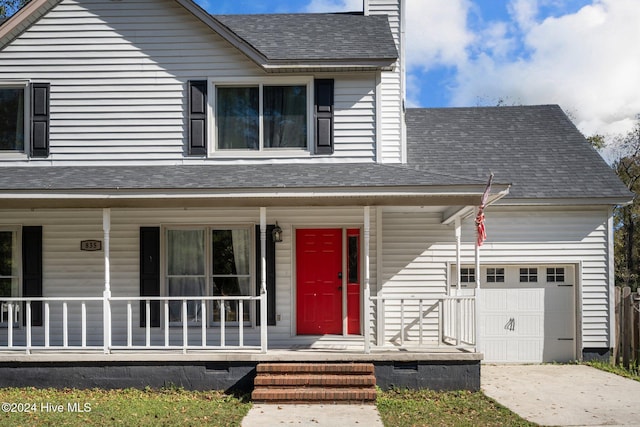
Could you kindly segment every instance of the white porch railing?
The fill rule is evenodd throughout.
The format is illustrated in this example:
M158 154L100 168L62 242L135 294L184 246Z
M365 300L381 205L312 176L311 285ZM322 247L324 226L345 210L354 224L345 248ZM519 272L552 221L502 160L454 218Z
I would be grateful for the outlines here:
M108 354L113 351L176 350L185 353L190 350L258 350L266 353L266 323L260 326L249 322L257 306L266 311L266 295L256 296L104 297L41 297L1 298L0 303L0 350L21 350L29 354L34 350L101 350ZM443 346L472 349L476 346L476 301L474 296L447 296L443 295L405 296L380 295L369 298L375 308L375 329L377 333L376 347L392 346L428 349ZM42 326L31 326L35 309L42 310Z
M435 346L452 346L458 348L474 349L476 343L476 313L475 296L448 296L444 295L432 296L396 296L378 295L370 298L374 305L376 314L377 332L376 342L378 347L388 346L433 348Z
M34 350L102 350L106 353L116 350L181 350L185 353L189 350L259 350L266 353L265 333L253 333L253 345L247 343L245 331L250 330L255 331L256 325L244 320L253 317L248 315L257 305L266 310L266 295L259 296L137 297L43 297L1 298L0 303L0 350L22 350L29 354ZM160 306L162 314L160 327L151 327L151 304ZM34 306L39 310L42 303L42 325L33 326ZM122 314L115 317L113 313ZM257 328L267 328L263 325Z

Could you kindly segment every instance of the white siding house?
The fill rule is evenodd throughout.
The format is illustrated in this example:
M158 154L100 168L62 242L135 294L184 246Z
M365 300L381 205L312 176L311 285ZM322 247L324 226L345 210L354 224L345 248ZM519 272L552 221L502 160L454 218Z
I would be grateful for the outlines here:
M246 361L314 357L302 350L319 350L327 358L373 360L379 363L453 361L548 362L600 357L609 353L614 332L611 307L613 248L612 206L630 201L627 190L557 106L405 110L404 3L400 0L367 0L362 14L210 15L189 0L35 0L0 26L0 109L9 119L0 124L0 363L52 360L59 356L95 364L128 361ZM487 191L487 240L478 247L474 212Z

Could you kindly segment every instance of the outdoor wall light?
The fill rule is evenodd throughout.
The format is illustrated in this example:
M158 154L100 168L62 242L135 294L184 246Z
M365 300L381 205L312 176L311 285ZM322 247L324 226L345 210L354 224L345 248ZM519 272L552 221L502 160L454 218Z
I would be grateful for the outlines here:
M283 240L282 238L283 232L282 228L278 225L277 220L274 229L273 227L272 234L273 242L282 242Z

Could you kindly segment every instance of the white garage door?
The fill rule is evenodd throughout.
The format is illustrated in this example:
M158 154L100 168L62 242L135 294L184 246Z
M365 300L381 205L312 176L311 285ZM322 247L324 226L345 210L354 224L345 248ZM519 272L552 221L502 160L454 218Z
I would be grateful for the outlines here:
M564 362L575 359L576 336L575 317L575 290L574 270L572 266L536 266L482 267L482 287L479 302L478 349L483 353L485 362L525 362L529 363L552 362Z

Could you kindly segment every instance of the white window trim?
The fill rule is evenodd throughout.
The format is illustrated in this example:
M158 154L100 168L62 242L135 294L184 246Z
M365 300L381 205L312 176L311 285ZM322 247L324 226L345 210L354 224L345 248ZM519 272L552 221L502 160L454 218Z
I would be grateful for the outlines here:
M314 98L313 76L298 76L296 77L268 77L264 78L252 77L230 78L208 78L208 85L208 141L207 141L209 157L226 158L234 158L245 157L252 158L259 157L278 158L301 157L310 157L313 150L314 132L313 112ZM307 148L290 149L264 148L263 111L263 87L271 85L305 85L307 89ZM217 150L216 98L216 90L218 86L232 86L235 85L254 85L259 86L259 132L260 150Z
M17 278L18 285L17 294L11 297L18 298L22 297L22 285L23 281L22 274L22 228L19 226L0 226L0 231L5 232L12 232L15 245L14 249L16 254L14 270L16 274L11 276L1 276L4 278ZM2 317L0 320L0 327L7 327L8 322L2 321L6 314L5 304L2 304L1 311L2 309ZM20 320L13 325L16 327L21 327L22 323Z
M4 160L24 160L28 159L30 151L30 145L31 137L30 139L31 106L30 81L26 80L0 80L0 88L23 88L24 92L24 146L23 150L0 150L0 157Z
M169 224L161 226L161 253L160 266L161 270L160 287L160 296L168 296L168 293L167 230L204 230L205 234L205 251L204 255L205 259L205 296L212 296L212 281L213 275L211 259L211 230L247 229L249 232L251 245L250 252L250 284L251 296L255 296L256 282L256 271L255 262L251 262L256 256L254 225L243 223L239 224ZM207 326L217 326L221 322L213 320L213 311L207 306ZM252 309L249 313L249 321L244 322L244 326L252 326L256 324L255 314ZM182 327L182 320L175 322L168 321L169 327ZM197 321L188 321L187 326L201 326L201 322ZM161 308L161 325L163 328L165 324L164 315L164 309ZM229 321L224 324L230 326L237 326L239 322L233 322Z

